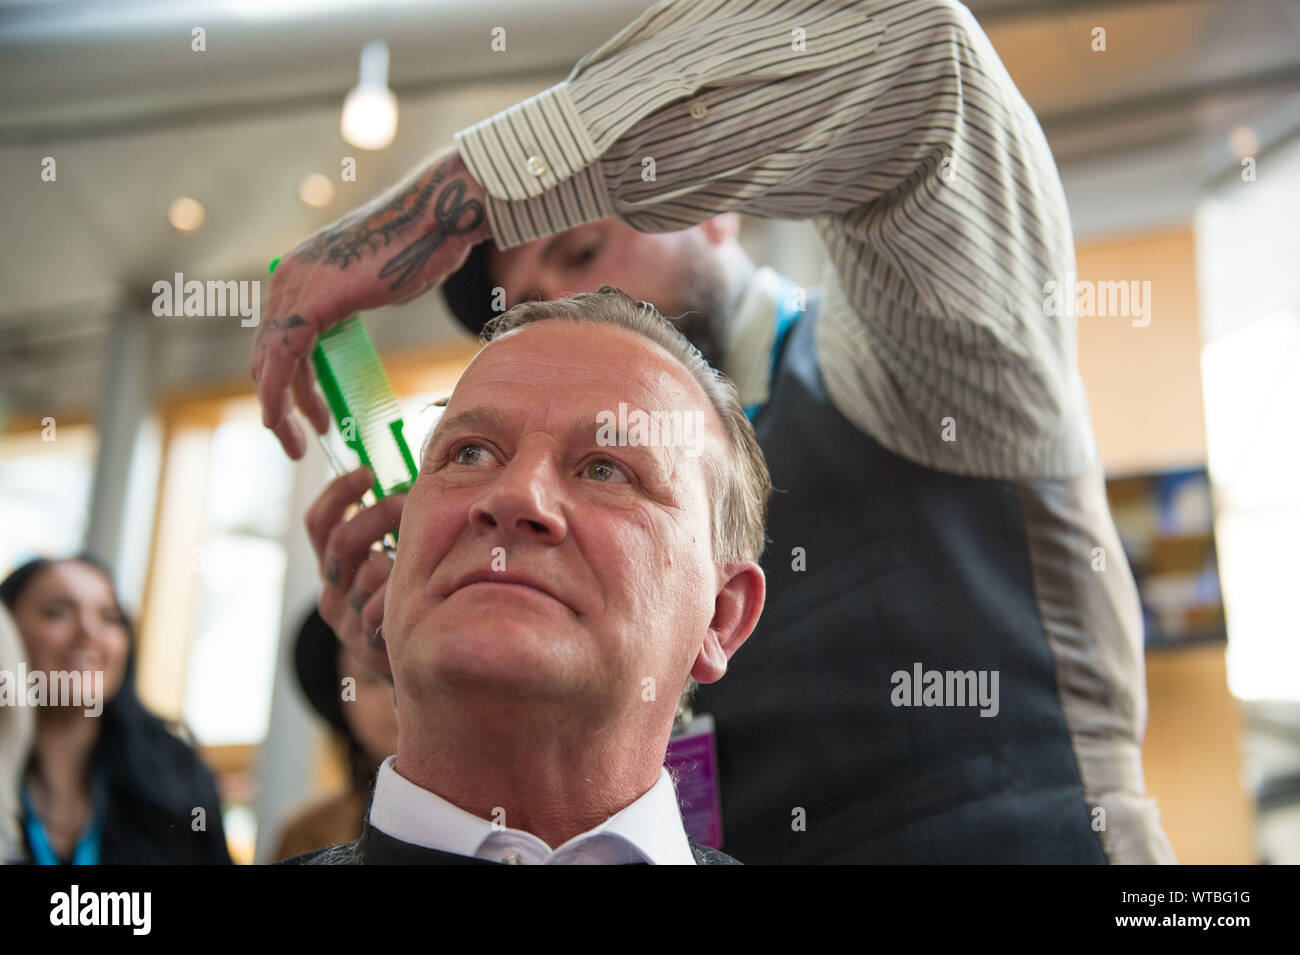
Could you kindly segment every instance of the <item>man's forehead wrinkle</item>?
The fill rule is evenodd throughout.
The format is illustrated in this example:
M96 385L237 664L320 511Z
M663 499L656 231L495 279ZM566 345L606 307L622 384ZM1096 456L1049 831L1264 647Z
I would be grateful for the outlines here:
M538 355L507 354L501 357L501 362L512 367L522 367L536 371L540 369L553 370L571 376L574 370L574 360L558 356L550 361ZM509 380L517 380L514 375L508 375ZM591 367L601 367L595 365Z
M616 410L620 401L647 411L669 411L679 407L685 410L707 403L707 399L684 368L678 376L675 361L652 346L627 357L633 360L618 360L621 356L598 355L594 360L586 361L558 342L549 343L549 347L529 347L515 337L537 326L524 326L499 340L501 345L513 344L524 347L504 348L495 355L496 361L486 368L479 366L479 374L514 382L528 380L522 369L534 375L540 372L551 372L557 381L571 388L584 373L591 373L596 380L591 383L592 387L609 389L600 409ZM671 361L673 366L665 367L665 361ZM554 350L554 357L544 353Z
M543 370L554 372L556 377L570 383L576 374L584 370L599 372L610 372L608 364L598 360L586 362L556 341L544 345L537 339L519 341L520 337L536 326L525 326L509 331L489 344L479 355L487 358L486 367L480 365L477 373L491 377L503 377L512 382L529 382L529 375L520 373L520 368L532 373Z

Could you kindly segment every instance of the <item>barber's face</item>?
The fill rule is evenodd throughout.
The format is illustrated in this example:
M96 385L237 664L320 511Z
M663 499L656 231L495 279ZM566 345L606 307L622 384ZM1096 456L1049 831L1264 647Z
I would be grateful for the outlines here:
M678 268L682 257L681 248L686 233L640 233L612 216L556 234L492 254L492 279L505 289L507 305L534 299L552 300L586 291L596 291L602 283L617 286L636 299L652 302L663 314L671 314L681 298Z
M551 320L509 334L480 351L460 381L422 459L420 473L403 509L398 554L387 591L384 626L399 701L447 693L472 701L564 703L563 711L585 720L614 720L620 712L646 706L642 694L652 678L659 709L672 708L708 632L720 579L713 562L703 460L723 451L722 427L701 389L676 361L640 336L618 328ZM610 447L597 444L597 415L617 410L620 402L644 411L702 410L705 424L700 455L679 447Z
M489 275L493 285L504 289L506 307L530 300L553 300L582 292L595 291L604 283L619 288L635 299L650 302L691 340L714 366L721 366L720 329L724 320L726 275L718 250L735 238L739 225L738 217L729 213L687 230L663 233L641 233L612 216L503 251L489 251Z

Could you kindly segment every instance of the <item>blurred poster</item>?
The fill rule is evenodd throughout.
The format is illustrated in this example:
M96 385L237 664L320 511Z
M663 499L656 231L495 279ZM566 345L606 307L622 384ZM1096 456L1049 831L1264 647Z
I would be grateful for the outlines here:
M1204 467L1109 478L1107 492L1115 523L1136 582L1141 601L1147 647L1165 647L1227 640L1214 534L1211 489L1207 472Z

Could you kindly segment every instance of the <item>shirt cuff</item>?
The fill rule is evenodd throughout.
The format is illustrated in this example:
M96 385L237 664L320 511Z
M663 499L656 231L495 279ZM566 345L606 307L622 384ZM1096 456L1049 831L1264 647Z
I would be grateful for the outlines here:
M498 249L505 249L615 214L601 172L597 150L570 97L567 82L563 82L453 136L466 166L487 194L487 215Z

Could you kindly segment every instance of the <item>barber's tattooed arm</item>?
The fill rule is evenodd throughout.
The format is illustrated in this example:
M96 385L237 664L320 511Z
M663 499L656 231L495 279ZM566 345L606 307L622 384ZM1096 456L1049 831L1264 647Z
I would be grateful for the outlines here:
M412 277L419 275L428 261L443 243L456 236L474 235L485 220L483 204L475 198L466 199L464 182L456 179L439 192L435 207L436 224L390 259L379 273L380 278L393 278L390 290L395 290L407 284Z
M407 283L448 239L469 237L479 240L489 237L482 230L486 217L483 203L475 194L482 195L455 151L438 162L420 170L383 196L319 231L293 251L302 261L334 266L342 270L363 259L378 258L386 263L380 274L401 272L400 277L389 286L392 291ZM467 191L467 180L476 187Z
M291 413L290 396L319 432L328 428L328 412L317 391L309 357L318 335L353 313L408 301L438 286L463 263L473 245L491 238L484 192L453 147L436 154L397 186L309 237L281 260L272 278L267 306L254 343L250 372L263 407L263 424L273 430L290 456L298 459L305 451L305 440Z
M352 263L361 259L363 252L378 253L422 218L430 207L430 201L439 185L446 181L448 163L444 162L423 172L414 181L402 185L395 195L386 196L377 208L366 207L356 211L318 233L296 250L304 261L319 262L345 269Z

